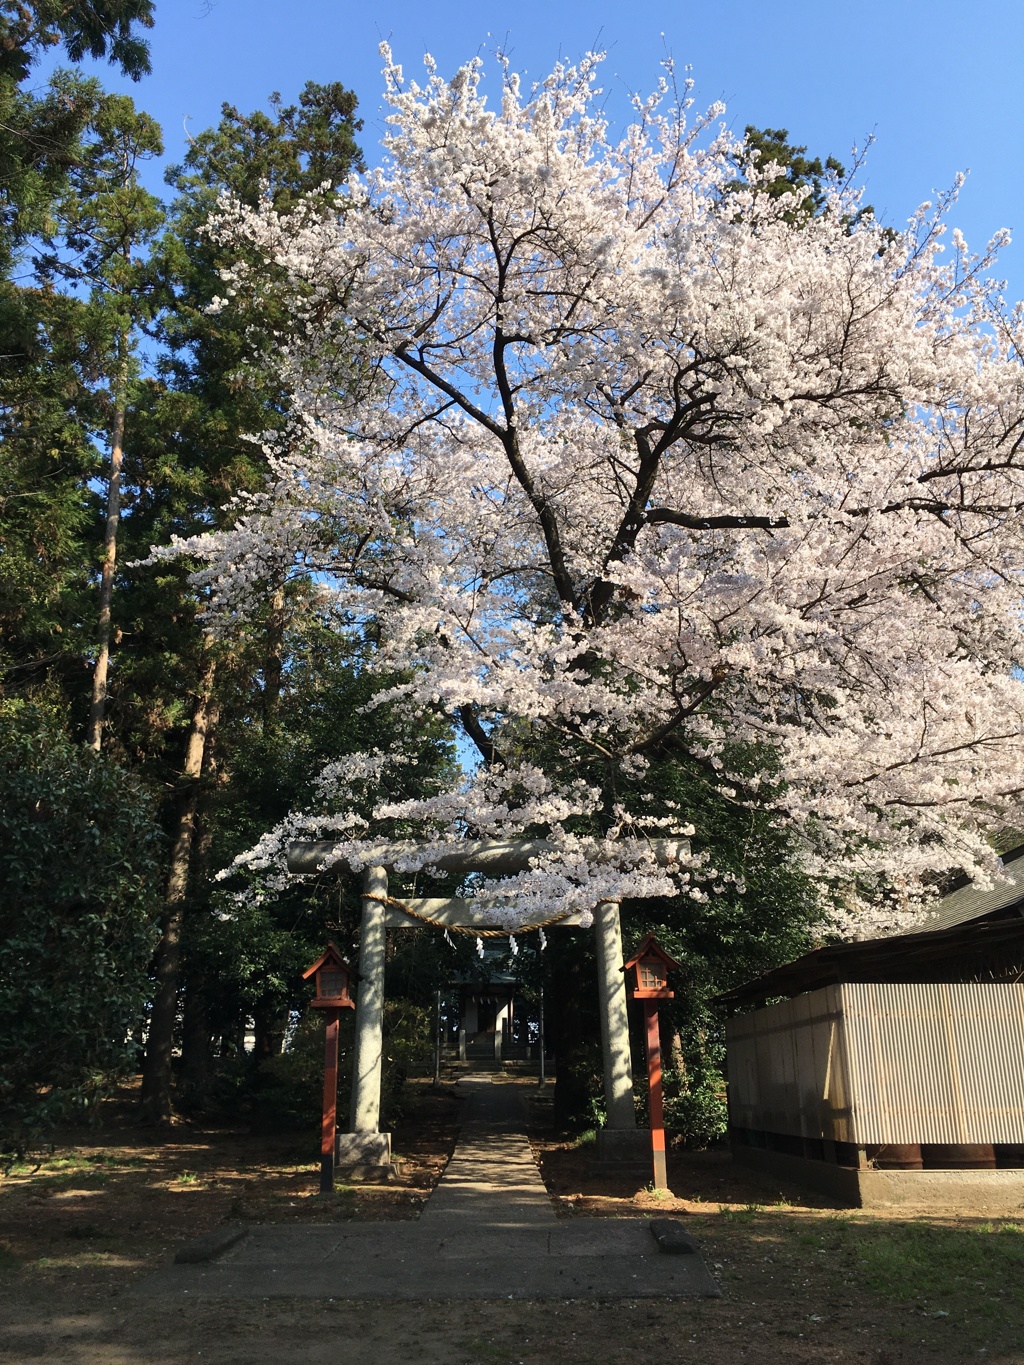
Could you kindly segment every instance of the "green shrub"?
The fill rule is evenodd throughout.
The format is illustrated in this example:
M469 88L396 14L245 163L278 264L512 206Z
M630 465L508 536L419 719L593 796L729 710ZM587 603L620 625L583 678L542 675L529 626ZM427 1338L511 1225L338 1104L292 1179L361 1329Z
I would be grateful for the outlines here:
M143 1009L160 905L159 835L145 791L112 761L70 743L53 717L23 702L0 703L0 1152L12 1158L46 1137L55 1122L86 1113L107 1082L132 1066L137 1058L129 1036Z
M728 1116L725 1084L717 1068L710 1067L697 1073L689 1072L685 1078L677 1079L670 1074L666 1074L665 1119L666 1129L670 1136L689 1148L703 1148L721 1138L727 1130Z
M258 1128L308 1129L317 1127L321 1120L324 1073L325 1023L323 1015L315 1010L308 1010L289 1041L288 1049L281 1054L261 1060L245 1098L254 1124ZM343 1011L341 1022L337 1110L339 1129L347 1128L349 1110L354 1033L352 1011Z
M268 1128L306 1129L318 1127L322 1114L325 1026L322 1014L310 1009L299 1023L285 1052L260 1062L248 1092L240 1096L256 1126ZM381 1095L381 1122L385 1129L400 1116L401 1089L407 1075L432 1066L432 1018L430 1010L401 999L385 1001L384 1016L384 1048ZM337 1113L339 1131L348 1127L354 1045L354 1011L345 1010L341 1016Z

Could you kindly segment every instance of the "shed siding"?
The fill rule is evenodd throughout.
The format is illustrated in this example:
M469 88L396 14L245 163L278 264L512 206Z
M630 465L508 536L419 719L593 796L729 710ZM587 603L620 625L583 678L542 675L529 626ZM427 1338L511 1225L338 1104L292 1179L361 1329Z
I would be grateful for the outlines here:
M842 1024L841 986L830 986L727 1021L730 1120L736 1127L850 1141L850 1094Z
M866 1145L888 1143L1021 1143L1024 1139L1024 984L846 984L830 986L730 1020L727 1026L730 1118L737 1127Z
M859 1143L1018 1143L1024 1140L1024 986L1004 983L978 984L846 984L841 987L844 1030L854 1096L854 1140Z

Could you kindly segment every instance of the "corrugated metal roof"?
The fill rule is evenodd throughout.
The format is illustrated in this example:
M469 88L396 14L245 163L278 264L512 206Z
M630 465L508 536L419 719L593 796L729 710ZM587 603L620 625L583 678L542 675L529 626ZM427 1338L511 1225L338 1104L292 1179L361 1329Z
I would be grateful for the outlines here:
M819 948L714 998L730 1008L749 1008L774 997L792 996L839 982L964 981L998 979L1024 980L1024 912L1004 909L1005 916L907 935L834 944Z
M915 932L946 929L1007 908L1024 899L1024 847L1020 847L1003 856L1004 873L1010 882L1001 881L988 891L979 890L974 884L969 882L949 894L938 903L935 913L922 923Z
M975 973L988 980L995 960L1001 958L1011 966L1011 978L1020 979L1010 961L1021 963L1024 925L1024 845L1002 857L1008 880L985 892L968 882L942 899L933 914L911 932L828 945L812 951L716 997L718 1001L734 1009L747 1007L774 996L791 996L842 981L875 981L970 980Z

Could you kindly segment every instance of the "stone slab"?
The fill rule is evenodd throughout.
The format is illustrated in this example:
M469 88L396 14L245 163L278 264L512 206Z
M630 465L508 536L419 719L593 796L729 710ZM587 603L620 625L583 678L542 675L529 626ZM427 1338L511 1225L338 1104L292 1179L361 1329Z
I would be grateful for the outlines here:
M230 1226L193 1239L177 1251L174 1259L176 1264L198 1264L211 1261L238 1243L248 1235L249 1229L244 1227Z
M169 1266L139 1284L139 1293L253 1299L284 1297L363 1300L552 1299L580 1298L715 1297L721 1292L698 1253L682 1257L662 1256L651 1236L649 1219L557 1218L522 1128L524 1097L530 1087L487 1075L460 1080L459 1089L467 1101L457 1147L419 1220L405 1222L259 1226L215 1263Z
M464 1228L416 1223L285 1226L263 1225L215 1263L169 1266L142 1282L139 1290L148 1295L257 1299L286 1297L358 1300L609 1299L716 1297L721 1293L699 1255L680 1257L660 1255L643 1219L563 1219L548 1227L515 1226Z
M424 1209L422 1220L428 1224L453 1219L498 1227L507 1225L554 1224L555 1216L550 1197L541 1179L528 1142L524 1137L506 1134L490 1136L466 1134L461 1140L438 1185Z

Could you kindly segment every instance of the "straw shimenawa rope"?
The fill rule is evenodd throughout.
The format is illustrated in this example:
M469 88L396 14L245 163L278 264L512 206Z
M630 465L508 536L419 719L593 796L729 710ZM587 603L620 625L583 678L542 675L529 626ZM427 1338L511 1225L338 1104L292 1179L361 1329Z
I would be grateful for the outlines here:
M511 937L515 934L549 927L569 917L573 912L567 911L539 922L521 926L518 930L477 928L450 924L428 916L414 909L408 904L391 896L363 893L363 899L375 901L389 907L396 908L429 926L481 938Z

